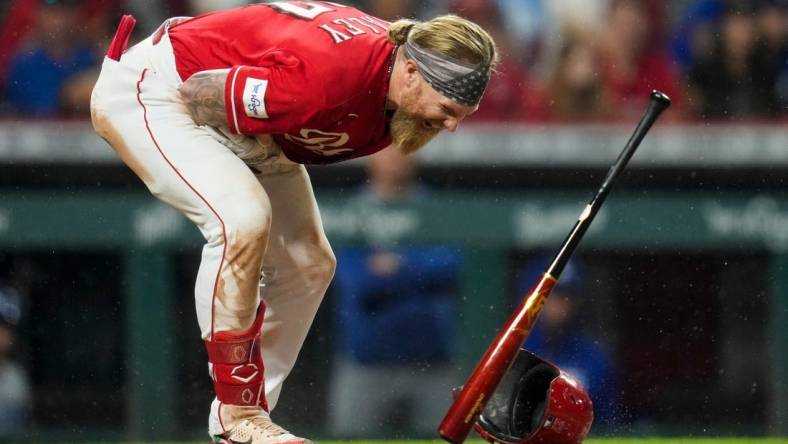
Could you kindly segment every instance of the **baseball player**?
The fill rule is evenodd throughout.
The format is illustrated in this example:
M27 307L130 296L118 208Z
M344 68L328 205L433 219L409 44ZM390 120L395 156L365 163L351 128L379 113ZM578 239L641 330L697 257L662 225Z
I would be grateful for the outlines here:
M335 269L335 258L327 241L304 164L325 164L372 154L387 147L413 153L443 129L454 131L462 120L476 110L497 59L494 41L480 26L456 16L443 16L424 22L401 20L391 24L353 8L331 2L275 1L189 18L170 18L151 36L125 51L134 20L124 17L109 50L91 98L92 125L157 198L180 211L198 226L206 240L195 286L196 314L208 352L209 368L216 395L209 412L209 432L215 443L308 443L273 423L267 413L276 405L284 380L292 368Z

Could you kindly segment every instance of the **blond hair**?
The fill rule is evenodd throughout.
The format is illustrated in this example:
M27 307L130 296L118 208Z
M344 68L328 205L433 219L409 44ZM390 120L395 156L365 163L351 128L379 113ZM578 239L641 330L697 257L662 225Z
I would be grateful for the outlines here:
M410 40L422 47L447 56L474 64L488 66L492 69L498 61L498 55L496 46L490 34L478 25L464 18L454 15L443 15L428 21L422 22L406 19L399 20L391 24L388 30L388 38L391 43L399 46Z

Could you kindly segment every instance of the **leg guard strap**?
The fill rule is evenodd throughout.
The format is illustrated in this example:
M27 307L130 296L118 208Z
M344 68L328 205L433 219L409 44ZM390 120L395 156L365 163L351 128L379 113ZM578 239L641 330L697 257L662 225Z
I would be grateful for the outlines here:
M261 331L265 310L265 302L261 300L254 322L250 328L240 333L219 332L214 334L212 339L205 341L208 354L210 374L214 383L217 399L226 404L245 406L260 406L267 410L264 387L264 367L262 358Z

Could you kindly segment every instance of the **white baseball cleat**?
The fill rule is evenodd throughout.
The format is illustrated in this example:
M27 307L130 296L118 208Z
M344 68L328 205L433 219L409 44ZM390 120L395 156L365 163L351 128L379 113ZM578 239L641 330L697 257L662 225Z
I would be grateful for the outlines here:
M215 435L213 438L213 444L312 444L312 441L295 436L283 428L274 423L266 412L262 412L261 414L241 420L233 429L222 435Z

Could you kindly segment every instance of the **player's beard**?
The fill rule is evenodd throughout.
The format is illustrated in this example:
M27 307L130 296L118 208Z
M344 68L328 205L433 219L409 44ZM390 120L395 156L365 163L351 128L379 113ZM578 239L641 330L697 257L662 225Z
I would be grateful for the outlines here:
M400 150L405 154L410 154L416 152L430 141L440 132L440 128L429 128L424 126L425 120L410 112L405 109L413 109L418 101L420 94L416 93L411 96L404 97L402 102L395 112L390 123L391 134L394 142L398 145Z

